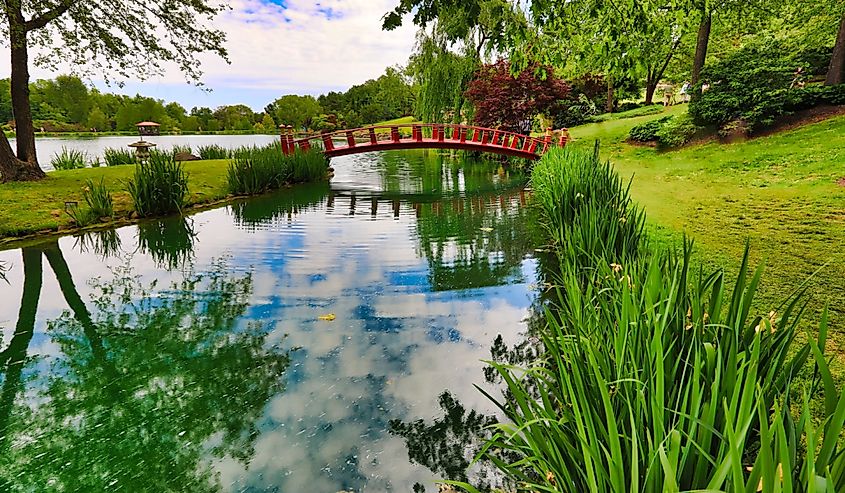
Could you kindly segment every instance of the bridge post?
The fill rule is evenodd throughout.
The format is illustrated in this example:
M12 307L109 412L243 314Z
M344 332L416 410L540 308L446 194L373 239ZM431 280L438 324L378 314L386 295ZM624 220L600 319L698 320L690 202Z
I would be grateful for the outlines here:
M494 131L490 144L493 145L497 145L500 136L500 132L498 129Z
M438 136L437 140L440 142L444 142L445 139L446 127L442 125L435 125L438 130Z
M285 130L285 125L281 125L279 126L280 132L280 140L281 150L283 155L287 155L288 154L288 150L286 137Z
M459 139L462 144L466 142L467 134L467 128L463 126L461 126L459 130L460 138L461 139Z
M480 138L480 130L476 128L475 130L474 128L474 133L472 139L473 142L479 142Z
M334 146L333 141L331 135L331 133L327 132L321 134L321 136L323 143L325 151L330 151L334 150Z
M524 139L523 145L521 150L524 151L528 151L528 149L530 145L532 140L533 140L530 136L526 136Z
M439 127L437 124L433 124L432 127L432 140L439 140Z
M369 133L370 143L371 145L375 145L378 143L377 138L375 131L375 129L371 127L370 129L369 127Z
M510 143L510 134L506 133L503 137L501 146L505 148L509 147Z
M397 143L400 142L400 137L399 130L397 126L392 126L391 129L391 137L392 141Z
M417 142L421 142L423 137L422 133L422 129L420 125L414 125L413 128L414 138Z
M349 147L355 147L356 145L354 135L352 130L346 130L345 135L346 133L347 143Z
M286 135L288 151L288 154L293 154L296 150L296 146L294 138L294 127L290 125L286 125Z
M514 135L512 137L511 145L511 149L518 149L519 146L518 145L520 136Z
M529 147L528 152L535 155L538 144L538 143L537 139L531 139L531 143Z
M487 145L489 141L488 140L488 131L486 130L482 130L482 137L481 141L482 145Z

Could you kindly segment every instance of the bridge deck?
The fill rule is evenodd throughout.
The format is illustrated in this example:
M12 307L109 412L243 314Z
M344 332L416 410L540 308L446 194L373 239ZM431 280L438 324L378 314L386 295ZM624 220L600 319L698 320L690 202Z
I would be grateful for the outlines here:
M289 128L282 136L282 149L286 154L298 149L319 148L329 157L388 150L429 148L467 150L519 157L531 160L539 159L548 149L551 144L550 138L539 139L526 135L494 129L463 125L412 124L408 125L376 126L332 132L294 140ZM410 136L402 135L399 128L411 128Z

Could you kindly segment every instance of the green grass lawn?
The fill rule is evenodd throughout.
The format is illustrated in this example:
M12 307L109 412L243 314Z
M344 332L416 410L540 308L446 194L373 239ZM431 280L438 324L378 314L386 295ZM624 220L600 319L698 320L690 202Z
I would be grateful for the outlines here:
M791 293L806 285L809 302L806 321L816 323L824 306L829 305L831 321L830 351L838 356L835 365L839 376L845 376L845 218L845 185L839 183L845 176L845 117L839 117L786 132L734 144L709 143L666 152L647 147L630 146L624 142L630 128L639 123L666 115L686 112L686 105L678 105L661 114L588 125L571 129L575 145L591 145L596 137L602 141L602 155L609 158L624 176L633 176L632 195L646 209L655 241L676 242L685 233L696 241L699 261L707 266L723 265L730 271L737 267L746 239L750 241L754 261L765 261L766 269L758 309L765 312L772 310Z
M1 242L9 238L44 231L55 231L71 228L74 222L64 211L65 201L77 201L84 207L83 190L87 179L98 181L102 178L113 194L116 218L127 218L133 209L130 196L126 191L126 183L134 173L134 166L118 166L49 172L43 181L0 184L0 238ZM226 179L228 160L184 162L184 166L189 175L189 192L188 205L199 205L222 199L227 196Z
M375 126L390 125L406 125L420 122L413 116L406 116L373 124L371 124Z

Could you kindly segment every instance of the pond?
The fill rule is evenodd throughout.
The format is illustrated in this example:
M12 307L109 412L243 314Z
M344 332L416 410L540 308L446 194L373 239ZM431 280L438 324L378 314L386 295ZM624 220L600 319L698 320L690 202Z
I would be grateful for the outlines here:
M481 422L464 408L494 414L494 407L473 385L497 395L496 386L485 378L483 361L500 349L524 341L539 268L529 235L524 174L492 163L421 151L401 151L333 159L337 173L331 184L299 187L193 215L58 240L0 253L9 283L0 281L0 327L2 334L0 409L0 481L23 491L221 491L335 492L438 491L434 481L445 474L460 475L470 445L466 422ZM429 442L449 440L448 451Z
M128 150L128 144L139 141L141 137L135 136L109 136L105 137L79 137L75 138L55 137L36 138L36 151L42 168L46 170L53 170L50 162L54 156L62 152L63 148L84 152L89 161L98 158L102 159L107 148L122 149ZM160 150L169 150L176 146L190 146L195 153L200 146L206 146L214 144L230 149L236 149L244 146L263 145L279 140L279 136L275 135L186 135L182 136L161 136L145 137L145 140L155 143ZM13 149L15 144L15 138L11 139Z

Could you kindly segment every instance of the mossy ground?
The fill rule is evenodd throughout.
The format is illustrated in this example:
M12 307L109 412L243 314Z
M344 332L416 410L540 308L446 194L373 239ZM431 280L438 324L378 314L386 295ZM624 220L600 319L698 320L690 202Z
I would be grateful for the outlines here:
M575 145L592 145L595 139L601 139L603 157L609 157L623 176L633 176L632 196L646 209L654 241L674 245L685 235L695 240L698 261L705 267L724 266L728 272L737 269L746 240L751 244L753 261L765 263L766 272L756 308L764 313L774 310L792 293L807 287L808 312L805 317L808 331L816 324L824 307L829 306L831 331L828 350L837 357L833 365L840 379L845 378L845 185L845 117L838 117L784 132L739 143L725 144L714 142L668 151L625 144L627 133L634 125L669 114L679 114L686 111L685 105L678 105L661 114L588 125L571 129Z

